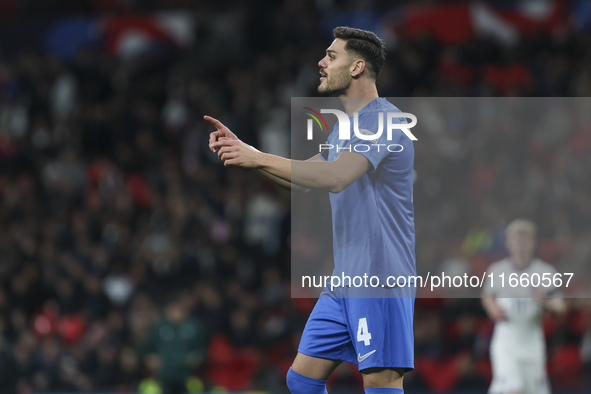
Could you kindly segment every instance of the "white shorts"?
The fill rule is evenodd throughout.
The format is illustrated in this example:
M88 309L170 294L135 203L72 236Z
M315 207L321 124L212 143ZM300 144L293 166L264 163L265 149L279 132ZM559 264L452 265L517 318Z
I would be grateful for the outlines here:
M550 394L551 392L546 372L545 360L522 360L504 355L503 357L491 357L493 378L488 393L491 394L503 394L513 392L518 392L521 394Z

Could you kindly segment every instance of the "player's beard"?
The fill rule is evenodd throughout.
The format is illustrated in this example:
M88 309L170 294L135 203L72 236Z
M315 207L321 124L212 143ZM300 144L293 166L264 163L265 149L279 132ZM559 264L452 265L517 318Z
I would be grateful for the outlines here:
M339 70L334 70L331 75L327 75L325 79L318 87L318 92L324 94L338 96L347 89L349 88L351 79L348 73L348 67L344 67Z

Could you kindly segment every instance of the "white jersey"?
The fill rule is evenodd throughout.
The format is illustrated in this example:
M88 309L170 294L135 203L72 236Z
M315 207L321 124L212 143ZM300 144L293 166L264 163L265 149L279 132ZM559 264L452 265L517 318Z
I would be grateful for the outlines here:
M541 297L547 297L551 293L553 297L560 296L554 287L533 286L523 287L510 287L508 280L509 276L514 273L518 275L524 274L531 279L532 274L538 274L541 279L544 273L548 274L552 277L556 272L553 266L537 258L533 259L529 265L520 271L510 260L506 258L491 265L487 272L493 274L493 283L489 280L483 292L483 296L495 298L497 303L504 311L506 320L496 322L491 342L490 352L493 369L493 379L488 393L494 394L514 391L541 394L550 392L545 368L546 364L546 352L545 339L542 326L543 307L541 301L536 299L536 293L541 292ZM499 275L504 273L505 282L502 288Z
M556 272L553 266L535 257L528 266L521 270L514 265L510 259L506 258L491 265L486 272L493 273L493 287L489 279L483 294L487 296L496 298L496 302L505 312L506 320L496 322L491 343L491 353L494 349L500 353L511 354L520 359L545 360L546 355L545 340L542 327L543 306L541 302L536 299L537 292L541 292L541 296L545 297L557 290L553 287L534 286L522 287L510 287L509 278L513 273L527 277L531 280L533 274L538 274L541 280L544 273L549 274L551 278ZM499 275L504 273L504 287L501 287Z

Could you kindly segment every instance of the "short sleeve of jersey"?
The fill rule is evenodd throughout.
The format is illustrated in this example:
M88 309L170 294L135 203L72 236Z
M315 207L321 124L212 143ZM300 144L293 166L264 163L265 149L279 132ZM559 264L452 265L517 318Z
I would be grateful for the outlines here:
M405 137L412 143L404 134L400 129L393 129L392 134L392 138L388 141L387 134L387 111L368 111L359 115L359 124L358 128L360 133L365 136L377 135L379 130L380 118L382 116L382 132L379 138L368 140L363 140L356 135L353 131L353 123L352 128L351 139L347 145L351 146L351 151L359 153L368 159L372 166L371 172L375 171L383 160L390 154L393 154L405 156L408 152L404 152L404 143L400 141ZM410 165L401 164L396 172L403 172L413 165L411 160ZM394 118L391 122L402 124L407 123L406 118Z

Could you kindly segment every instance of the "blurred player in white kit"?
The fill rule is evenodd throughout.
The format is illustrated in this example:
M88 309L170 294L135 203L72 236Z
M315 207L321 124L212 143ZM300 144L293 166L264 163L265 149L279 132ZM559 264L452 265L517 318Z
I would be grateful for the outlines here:
M536 272L540 278L552 278L556 271L554 267L534 256L537 229L535 224L528 220L516 219L506 227L506 246L510 256L490 265L487 275L493 273L492 284L490 278L482 294L482 304L491 319L496 321L490 347L493 378L488 393L493 394L549 394L551 391L546 372L546 349L542 323L544 310L560 315L566 313L566 306L560 289L553 287L553 281L544 280L539 287L527 286L510 287L508 283L509 274L515 273L519 276L524 274L531 279ZM499 275L503 273L505 280L502 288Z

